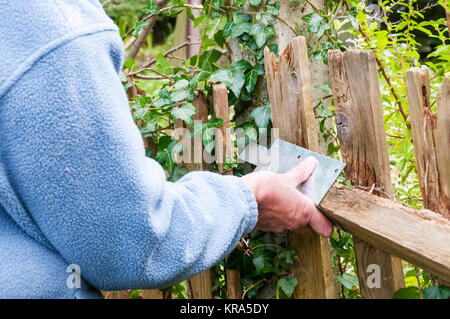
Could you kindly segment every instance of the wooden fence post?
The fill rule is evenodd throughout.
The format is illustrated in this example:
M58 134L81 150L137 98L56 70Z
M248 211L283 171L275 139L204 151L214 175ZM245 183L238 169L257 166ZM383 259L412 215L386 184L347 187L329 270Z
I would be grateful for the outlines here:
M274 56L266 46L265 51L265 67L269 97L270 101L273 127L279 129L279 137L290 142L315 151L319 151L318 132L312 104L312 86L305 38L300 36L293 39L279 57L278 67ZM299 283L294 290L294 298L336 298L332 268L329 241L315 233L301 234L295 230L288 234L288 242L289 246L298 250L298 254L293 269L293 274Z
M449 161L450 137L450 78L445 78L442 85L442 92L438 94L437 103L437 116L431 111L429 74L427 68L412 68L406 72L406 88L411 122L411 126L416 162L416 169L418 174L419 182L424 204L424 207L439 213L450 219L450 165ZM450 284L437 278L443 284L449 285Z
M211 268L190 278L189 281L189 286L191 294L191 298L196 299L212 299L212 294L211 290L214 284L215 270ZM183 163L188 171L208 170L208 165L204 160L202 154L203 154L203 145L200 154L195 152L194 143L195 138L199 138L201 144L201 137L197 136L190 138L186 136L183 136L184 143L186 143L185 147L189 150L190 157L187 162ZM208 105L205 97L202 92L196 92L196 96L193 103L196 109L196 113L193 117L194 121L208 122ZM174 125L175 129L185 127L182 120L176 120ZM197 156L202 156L201 160Z
M328 53L329 68L334 101L338 136L340 143L340 148L343 159L347 164L345 171L346 178L350 180L353 185L363 186L377 194L392 198L394 194L391 182L389 159L386 141L383 115L376 62L372 50L355 49L343 53L338 50L333 50ZM363 298L392 298L395 291L404 286L403 270L401 260L353 236L354 246L361 294ZM368 282L368 278L374 270L368 270L369 265L376 265L380 267L380 287L373 286L373 282Z
M221 118L225 121L220 128L220 134L216 134L215 145L216 162L218 166L219 173L225 175L232 175L232 170L225 170L224 167L225 158L232 158L230 123L227 87L222 83L218 84L214 84L212 93L214 110L216 117ZM236 269L225 269L226 273L226 283L227 299L241 299L241 293L240 272Z
M447 159L450 145L448 136L449 128L449 122L448 118L450 113L448 106L448 78L443 82L443 97L441 96L439 104L439 113L438 113L440 128L437 128L437 118L431 110L429 77L427 68L412 68L406 72L406 86L414 147L416 162L416 167L419 179L419 183L424 203L424 207L442 214L447 217L450 217L448 202L450 201L449 193L445 194L444 190L450 188L450 182L448 172L449 161L447 163L441 154L442 162L438 163L438 149L447 154ZM439 134L440 139L436 138ZM441 173L446 174L442 176Z

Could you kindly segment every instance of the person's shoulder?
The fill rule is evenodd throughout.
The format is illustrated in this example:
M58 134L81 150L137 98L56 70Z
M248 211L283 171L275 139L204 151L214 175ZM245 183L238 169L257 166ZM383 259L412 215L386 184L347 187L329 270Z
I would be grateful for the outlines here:
M0 54L3 60L0 66L0 90L5 88L6 82L10 82L15 73L26 72L37 59L63 44L83 35L109 30L117 31L117 28L111 19L107 16L98 0L0 0Z

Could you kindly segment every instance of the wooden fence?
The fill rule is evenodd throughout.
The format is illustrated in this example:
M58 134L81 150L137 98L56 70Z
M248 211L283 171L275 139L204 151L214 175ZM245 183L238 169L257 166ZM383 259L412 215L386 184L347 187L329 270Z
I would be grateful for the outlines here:
M420 210L405 206L394 200L376 61L373 52L369 50L351 49L345 53L335 50L328 52L329 67L338 137L342 156L347 165L345 175L354 187L335 184L320 205L353 236L358 275L362 298L392 298L395 291L404 286L402 260L409 262L436 276L439 282L448 285L450 278L450 79L445 77L437 101L437 116L431 110L429 77L427 68L413 68L407 71L405 80L418 177L425 208ZM265 56L265 67L268 91L271 105L273 127L278 128L280 138L315 151L319 151L318 129L312 102L312 85L305 39L297 36L286 48L279 57L277 65L274 55L266 49ZM329 241L316 234L303 234L293 231L288 234L288 245L299 252L292 270L294 276L299 282L294 292L294 298L337 298L331 262ZM213 272L209 270L190 279L190 298L212 298ZM221 130L229 126L227 91L222 83L213 86L213 101L215 114L225 120ZM226 270L228 298L241 298L240 274L235 270ZM378 265L381 272L381 286L376 289L367 283L371 265ZM206 120L208 112L206 104L200 95L197 100L197 119ZM163 297L162 293L153 290L143 294L151 297ZM221 157L227 155L224 150L218 150ZM219 172L224 174L223 167L219 165ZM206 169L202 166L188 169Z

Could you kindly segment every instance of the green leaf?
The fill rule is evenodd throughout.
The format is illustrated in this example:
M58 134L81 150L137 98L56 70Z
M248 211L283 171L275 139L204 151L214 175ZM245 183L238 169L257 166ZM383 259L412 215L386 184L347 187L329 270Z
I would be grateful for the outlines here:
M175 107L171 110L171 114L174 119L182 119L188 125L192 125L193 122L192 117L196 112L196 110L195 106L191 103L185 103L179 107Z
M249 3L254 6L256 6L260 5L260 4L262 0L249 0Z
M257 80L258 76L258 72L257 68L253 68L246 74L245 79L245 84L247 91L247 92L252 93L255 87Z
M210 153L211 153L214 147L214 140L215 132L215 128L211 127L206 127L208 128L204 129L202 136L202 140L206 150Z
M357 287L359 287L359 284L357 276L352 275L348 273L344 273L342 276L338 276L337 279L342 285L348 289L351 289L356 286Z
M303 20L307 23L308 27L308 31L313 33L317 33L317 38L321 38L323 34L326 30L328 30L332 28L327 24L325 19L319 15L315 13L311 13L302 17L302 21Z
M240 23L236 24L236 23L233 25L231 33L231 37L234 38L238 37L245 33L249 33L252 25L249 23L243 22L245 23Z
M419 287L408 287L406 288L401 288L394 293L393 298L394 299L420 299L420 294L418 288Z
M324 83L319 85L314 86L314 88L318 88L323 90L325 91L329 94L333 93L332 92L332 89L330 83L326 82L328 83Z
M245 83L245 75L243 71L242 70L242 62L241 64L239 60L231 65L230 71L232 78L232 82L229 88L234 93L236 97L239 97L241 90Z
M270 105L264 105L256 108L252 111L249 117L249 119L254 119L256 124L258 128L267 128L268 125L271 118L271 112Z
M229 86L233 85L233 78L230 70L224 69L217 69L212 75L211 73L210 80L213 82L221 82L226 84Z
M424 294L425 299L450 299L450 287L444 286L445 285L442 285L438 286L429 286L429 287L425 289Z
M244 72L247 70L252 68L251 64L248 62L244 60L240 60L233 63L232 68Z
M298 282L296 278L285 279L287 278L285 276L278 281L278 284L284 293L287 297L291 298L296 286L298 285Z
M140 31L141 31L147 26L148 22L146 21L138 21L134 23L133 28L132 36L136 38L138 37Z
M257 274L268 273L272 271L273 269L273 264L272 266L274 254L272 251L265 249L261 248L255 250L253 256L253 264L255 265L256 271Z
M129 296L129 299L138 299L140 296L140 292L142 291L138 290L135 290L131 292Z
M172 182L176 182L178 180L186 174L187 174L187 171L186 167L182 166L181 167L175 166L174 167L172 174L168 180Z
M260 24L267 25L271 25L273 22L274 18L272 14L268 12L266 12L262 14L257 16L257 19Z
M221 118L213 117L206 123L206 127L211 128L217 128L221 126L224 122L225 121Z
M226 267L229 269L239 269L242 275L250 274L254 271L255 267L252 261L251 257L246 254L241 250L237 249L234 249L228 257L228 258L226 262Z

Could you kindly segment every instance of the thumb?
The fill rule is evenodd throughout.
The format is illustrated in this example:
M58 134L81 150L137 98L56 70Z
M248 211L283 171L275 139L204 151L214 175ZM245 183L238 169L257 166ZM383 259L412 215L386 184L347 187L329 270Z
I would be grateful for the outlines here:
M293 168L289 171L284 174L287 178L288 179L288 183L294 187L296 187L300 184L304 182L309 178L316 168L318 164L318 162L314 157L310 156L311 157L308 157L304 160L298 165Z

